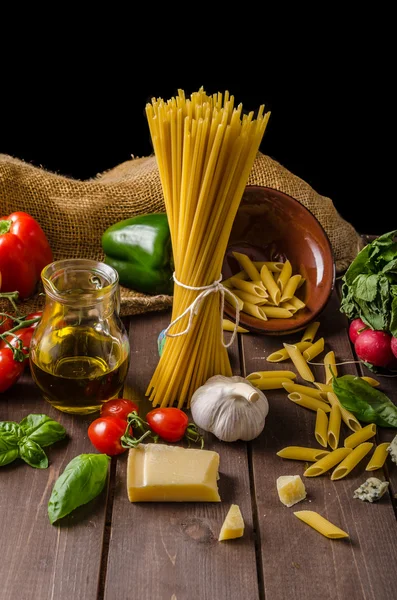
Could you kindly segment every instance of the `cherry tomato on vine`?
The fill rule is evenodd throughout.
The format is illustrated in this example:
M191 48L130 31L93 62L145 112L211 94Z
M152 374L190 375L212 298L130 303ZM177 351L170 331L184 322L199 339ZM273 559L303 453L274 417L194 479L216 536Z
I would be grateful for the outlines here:
M137 404L131 400L122 398L118 398L107 401L103 404L101 408L101 417L111 416L118 417L122 419L126 420L129 414L134 411L139 413L139 408Z
M126 449L121 444L120 440L127 428L127 421L114 416L108 416L106 417L100 417L94 420L88 427L88 437L95 448L100 452L108 455L109 456L114 456L123 453Z
M14 323L12 319L8 317L0 316L0 334L1 334L7 331L13 327L13 323Z
M5 391L11 387L18 380L22 373L24 369L24 363L14 360L13 353L10 348L0 348L0 393Z
M146 419L150 429L165 441L170 442L176 442L181 440L184 436L189 424L188 416L182 410L175 407L166 407L151 410L146 416Z

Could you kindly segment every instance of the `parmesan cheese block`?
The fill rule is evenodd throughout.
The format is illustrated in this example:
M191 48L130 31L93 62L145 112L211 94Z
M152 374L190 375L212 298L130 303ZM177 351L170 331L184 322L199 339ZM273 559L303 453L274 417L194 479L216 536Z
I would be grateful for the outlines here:
M299 475L292 476L280 476L277 480L277 489L280 500L285 506L290 507L302 500L306 498L306 492L304 484Z
M221 502L217 486L219 463L219 454L213 451L198 449L186 449L181 447L162 444L152 444L148 443L129 450L127 466L127 487L128 497L131 502Z
M244 521L240 509L238 505L232 504L227 514L222 526L219 536L218 540L220 541L232 539L242 537L244 533Z

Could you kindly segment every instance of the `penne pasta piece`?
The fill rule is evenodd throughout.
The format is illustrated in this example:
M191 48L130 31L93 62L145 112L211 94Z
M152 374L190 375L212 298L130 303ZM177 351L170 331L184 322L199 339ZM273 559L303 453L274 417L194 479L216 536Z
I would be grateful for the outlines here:
M272 272L268 269L266 265L264 264L261 269L260 275L263 284L274 304L278 305L280 301L281 294L280 290L273 277Z
M311 360L320 354L324 351L324 338L322 337L312 344L312 346L310 347L302 353L303 356L306 361L310 361Z
M295 296L294 296L288 301L297 309L295 310L300 310L304 308L305 308L306 304L301 300Z
M314 389L308 386L304 385L298 384L292 381L287 381L283 387L290 393L299 392L307 396L309 396L328 403L327 394L318 389Z
M250 279L254 281L260 279L260 273L251 260L247 255L237 252L231 252L238 262L240 266L247 274Z
M236 301L240 312L243 310L244 304L243 300L237 296L236 296L235 292L235 288L230 288L230 290L234 295L234 297ZM235 310L236 306L234 302L233 299L231 299L229 295L225 295L225 302L228 302Z
M349 455L345 457L342 461L334 470L331 475L331 480L339 480L343 478L351 472L371 450L374 444L369 442L364 442L359 445L355 447Z
M297 312L297 308L289 302L288 301L279 304L280 308L283 308L288 310L293 314L295 314Z
M304 380L312 382L316 379L315 378L309 366L303 357L303 356L297 345L293 345L284 343L284 347L287 351L289 356L296 368L299 374Z
M298 460L312 462L316 462L329 454L329 451L315 448L311 448L296 446L290 446L284 448L275 454L285 459Z
M280 362L289 359L289 355L286 349L284 348L276 351L272 353L268 356L266 360L269 362ZM311 344L310 342L297 342L299 343L295 344L297 348L301 351L303 351L308 348Z
M285 260L287 261L283 264L283 267L278 275L277 280L277 284L280 289L280 291L282 294L284 290L287 283L291 277L292 275L292 266L289 260Z
M327 415L321 408L317 409L315 428L315 437L317 442L322 446L326 448L327 446L328 418Z
M337 377L337 370L335 358L335 354L333 351L329 351L325 356L324 359L325 379L325 383L329 385L332 382L333 376Z
M326 384L319 382L313 382L313 386L314 385L320 390L327 392L333 392L333 388L331 384Z
M318 330L320 325L320 321L314 321L308 325L304 331L304 332L301 339L302 342L313 342Z
M325 473L334 467L347 457L353 450L350 448L337 448L321 459L306 469L303 475L307 477L314 477L319 476Z
M248 276L246 272L243 270L233 275L232 277L243 280L248 280ZM231 277L229 277L229 278L221 282L224 286L226 282L230 282Z
M223 319L222 323L222 327L223 331L228 331L233 332L235 327L235 323L234 323L228 319ZM240 326L237 327L237 332L242 333L248 333L250 332L246 329Z
M297 275L292 275L286 283L285 287L280 299L281 302L288 301L289 301L293 298L298 287L298 285L301 279L301 275L299 274L295 274Z
M272 307L274 306L267 306L267 305L262 307L263 311L269 319L270 318L283 318L283 319L292 317L292 313L286 309L278 306Z
M258 296L242 290L233 288L231 291L234 294L244 302L250 302L251 304L262 305L268 302L267 298L266 297Z
M271 377L269 378L278 377L283 377L284 379L291 380L296 378L296 374L294 372L287 370L269 370L265 371L259 371L253 372L245 378L249 380L264 377Z
M376 447L372 456L366 467L366 471L373 471L382 468L386 461L388 454L387 448L390 446L389 442L385 442L380 444Z
M283 384L287 379L283 377L260 377L262 378L251 379L250 382L256 387L261 390L279 389L283 389Z
M301 511L294 512L295 516L308 525L324 536L330 539L337 539L348 538L350 535L323 517L318 513L314 511L305 510Z
M369 439L375 435L377 429L376 424L372 423L364 427L363 427L358 431L345 438L344 442L344 446L348 448L354 448L363 442Z
M297 289L298 289L305 283L306 279L302 276L301 275L301 279L299 283L298 282L298 286Z
M365 381L370 385L373 387L378 387L380 384L380 382L375 379L371 377L365 376L361 376L361 379Z
M282 269L284 265L285 264L281 262L267 261L253 261L254 266L259 270L264 266L262 265L266 265L270 272L278 273L281 272Z
M266 315L263 311L262 308L256 305L252 304L248 302L244 302L244 306L243 311L244 312L253 316L259 319L266 321L268 320Z
M233 287L251 294L255 296L263 298L267 298L268 296L267 292L263 287L252 281L247 281L231 277L230 282L232 283Z
M341 416L343 421L351 430L355 432L359 431L362 427L360 423L356 417L349 411L342 406L339 400L336 395L332 391L327 393L328 400L331 405L338 404L341 412Z
M288 398L293 402L298 405L309 409L310 410L317 411L319 407L328 414L331 410L330 406L326 403L313 397L307 396L298 392L293 392L288 394Z
M335 403L331 408L328 425L327 438L329 446L334 450L338 448L342 418L341 417L341 413L339 405Z

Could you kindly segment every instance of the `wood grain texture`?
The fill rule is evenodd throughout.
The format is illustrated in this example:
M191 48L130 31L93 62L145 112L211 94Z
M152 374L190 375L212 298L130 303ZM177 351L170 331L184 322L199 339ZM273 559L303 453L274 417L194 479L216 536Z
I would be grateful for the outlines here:
M207 435L205 448L220 452L220 473L219 488L222 503L130 503L127 498L126 483L126 454L119 458L118 462L106 583L104 596L105 600L137 598L151 600L207 600L238 599L255 600L259 599L257 579L248 464L245 443L226 444L218 442L212 435ZM169 321L169 314L153 315L131 318L130 337L132 358L127 387L144 406L143 395L158 360L156 340L158 334ZM226 542L218 542L219 531L231 503L239 503L246 525L246 530L243 538ZM234 363L237 370L239 363L236 348L232 353Z
M386 494L378 503L370 504L353 498L353 491L369 476L364 472L365 464L360 464L346 479L332 482L329 474L314 478L302 477L307 464L277 457L276 452L285 446L300 445L320 448L314 437L315 413L291 403L282 390L266 391L270 404L270 409L264 433L252 443L252 465L263 571L264 593L266 600L333 600L337 598L353 600L373 600L396 597L397 589L395 570L397 556L395 516L390 499ZM351 351L346 336L345 321L339 310L338 298L334 294L325 313L321 316L318 336L324 336L326 341L324 353L331 349L335 351L338 361L351 359ZM283 341L290 343L300 341L299 333L288 339L269 337L245 336L243 340L246 372L262 369L294 368L290 361L275 364L266 362L264 358L282 346ZM328 540L296 518L292 512L303 509L316 511L349 533L349 540ZM280 503L276 490L276 479L282 475L301 475L307 492L307 499L289 508ZM338 366L339 374L358 372L355 364ZM323 366L312 365L317 381L324 381ZM346 428L342 428L342 439L351 432ZM320 362L324 355L320 355L312 362ZM306 384L298 375L296 382Z
M44 413L63 424L68 434L68 438L45 449L50 463L48 469L41 470L32 468L19 459L0 469L0 524L2 555L0 563L0 600L61 600L73 598L96 599L97 595L106 507L106 489L92 502L75 510L72 514L52 526L49 521L47 511L48 502L54 483L71 459L84 452L96 452L87 438L87 427L93 416L87 417L62 414L43 400L38 389L32 381L28 370L15 386L0 396L0 420L10 420L18 422L31 413Z

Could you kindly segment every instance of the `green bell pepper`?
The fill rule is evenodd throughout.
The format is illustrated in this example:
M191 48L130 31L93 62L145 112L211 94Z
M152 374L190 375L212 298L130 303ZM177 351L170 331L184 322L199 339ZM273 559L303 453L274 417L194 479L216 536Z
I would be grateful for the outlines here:
M148 294L173 294L173 282L172 278L173 268L172 247L168 221L166 213L154 213L134 217L116 223L108 228L102 235L102 247L105 254L104 262L116 269L119 275L120 285Z

